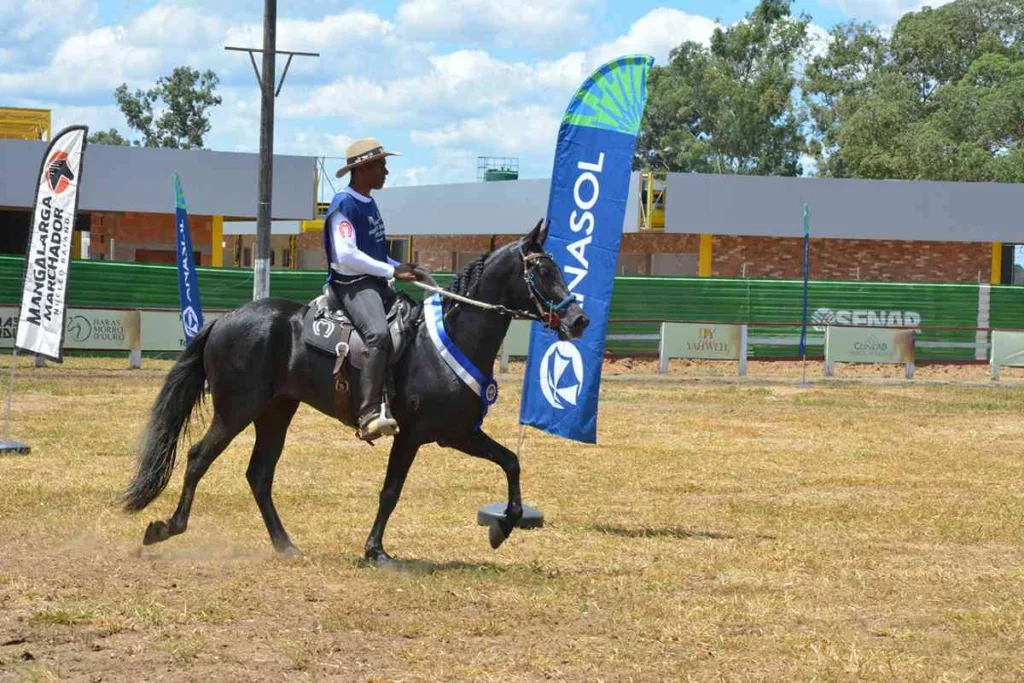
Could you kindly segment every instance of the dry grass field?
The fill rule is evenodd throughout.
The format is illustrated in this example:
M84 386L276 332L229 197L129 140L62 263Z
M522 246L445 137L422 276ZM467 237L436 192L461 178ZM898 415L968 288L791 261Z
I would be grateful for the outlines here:
M151 681L1008 681L1024 679L1024 393L1021 385L987 386L983 368L919 369L919 378L973 380L973 384L901 383L895 367L859 371L887 382L794 384L797 365L752 366L750 373L783 377L772 381L683 380L699 375L735 373L735 365L674 364L671 381L636 381L629 373L653 370L647 362L612 364L602 390L599 446L579 445L530 431L522 457L524 500L546 513L546 529L516 532L497 552L490 549L475 510L504 497L504 477L495 465L431 446L422 450L385 538L386 548L405 563L399 571L367 568L359 562L385 469L386 448L364 446L337 424L303 406L295 419L277 477L274 497L287 529L305 554L295 561L275 557L244 477L253 431L242 433L200 484L188 533L152 548L139 545L147 522L171 514L180 488L181 466L166 493L140 516L126 516L114 504L133 469L135 442L169 363L147 362L145 371L123 371L123 361L78 359L59 367L18 369L11 435L32 445L31 456L0 458L0 681ZM491 434L515 448L519 384L508 380L486 426Z

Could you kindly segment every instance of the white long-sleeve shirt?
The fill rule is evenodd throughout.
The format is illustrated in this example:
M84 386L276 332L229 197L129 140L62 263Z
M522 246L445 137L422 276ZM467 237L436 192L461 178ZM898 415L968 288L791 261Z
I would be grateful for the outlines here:
M331 249L331 269L342 275L350 277L364 275L369 275L391 279L394 275L394 267L400 264L388 255L387 262L380 261L359 250L354 228L348 217L339 209L328 218L328 226ZM364 196L349 187L345 191L357 202L370 203L372 199Z

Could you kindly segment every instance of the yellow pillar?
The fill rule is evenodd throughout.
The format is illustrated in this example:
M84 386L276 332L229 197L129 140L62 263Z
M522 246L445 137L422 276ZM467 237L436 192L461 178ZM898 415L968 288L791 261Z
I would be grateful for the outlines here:
M74 231L72 236L71 257L73 259L81 259L82 255L82 231Z
M1000 242L992 242L990 284L1000 284L1002 275L1002 250L1003 244Z
M700 234L698 273L699 277L711 277L712 273L712 234Z
M223 216L212 216L211 237L212 243L211 248L211 265L214 267L223 267L223 225L224 221Z

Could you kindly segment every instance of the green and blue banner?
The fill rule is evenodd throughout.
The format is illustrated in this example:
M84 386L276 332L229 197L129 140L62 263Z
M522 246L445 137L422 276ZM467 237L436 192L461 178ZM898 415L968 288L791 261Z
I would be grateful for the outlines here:
M187 208L179 176L175 172L173 176L175 188L175 205L176 247L181 318L186 344L190 343L203 327L203 318L188 219Z
M593 73L579 88L566 110L557 141L547 216L551 227L545 246L562 270L567 285L591 321L583 336L575 342L559 341L555 332L535 323L532 329L521 404L520 422L572 440L595 443L599 389L608 318L635 149L647 95L647 78L654 59L645 55L631 55L612 60Z

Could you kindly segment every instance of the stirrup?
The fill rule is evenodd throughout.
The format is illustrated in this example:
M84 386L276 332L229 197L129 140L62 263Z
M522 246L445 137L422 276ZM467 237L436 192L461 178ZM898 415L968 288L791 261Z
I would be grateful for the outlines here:
M399 433L399 427L397 421L390 415L385 401L382 401L379 413L360 425L357 432L358 438L371 442L376 439L385 436L392 436Z
M357 433L358 438L371 442L384 436L393 436L399 432L399 428L397 423L394 419L376 416L361 426Z

